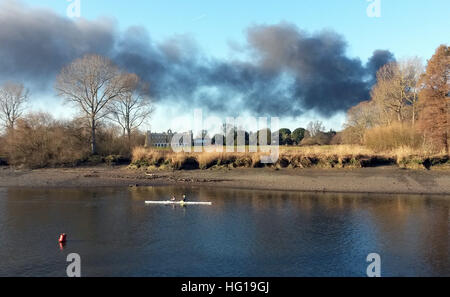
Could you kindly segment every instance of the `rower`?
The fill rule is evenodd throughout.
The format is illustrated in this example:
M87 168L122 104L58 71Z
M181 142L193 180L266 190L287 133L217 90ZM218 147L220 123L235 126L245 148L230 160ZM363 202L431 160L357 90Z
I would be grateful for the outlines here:
M187 198L186 200L186 195L183 195L183 197L182 201L185 202L186 202Z
M176 201L176 199L174 195L173 195L171 199L172 202Z

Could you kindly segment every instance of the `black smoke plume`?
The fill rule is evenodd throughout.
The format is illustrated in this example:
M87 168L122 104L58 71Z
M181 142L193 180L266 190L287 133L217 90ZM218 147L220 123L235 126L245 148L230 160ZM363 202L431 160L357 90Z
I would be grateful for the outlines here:
M348 57L346 53L347 45L342 36L332 31L309 34L288 23L253 26L247 30L247 43L241 48L250 58L246 60L220 60L205 56L190 37L179 35L161 43L154 42L145 28L133 27L123 32L118 32L114 20L106 19L90 21L82 19L74 21L48 10L29 7L10 0L0 1L0 80L19 80L35 90L51 90L55 78L60 69L78 57L92 53L108 56L120 66L139 75L150 84L152 95L155 100L169 103L179 107L202 107L218 113L224 112L235 114L244 111L257 115L286 116L299 116L304 112L312 110L326 117L346 109L368 98L377 69L394 59L393 54L388 51L376 50L365 66L359 59Z

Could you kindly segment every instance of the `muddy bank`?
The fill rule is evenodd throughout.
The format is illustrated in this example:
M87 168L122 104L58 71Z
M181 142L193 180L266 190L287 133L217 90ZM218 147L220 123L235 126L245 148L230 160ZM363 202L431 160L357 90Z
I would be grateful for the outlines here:
M250 189L329 192L374 193L434 194L441 194L450 195L450 170L412 170L400 169L392 166L373 168L347 169L294 169L252 168L180 171L150 171L130 170L126 166L112 167L103 166L82 168L60 169L16 170L6 167L0 168L0 187L112 187L135 186L155 186L174 185L211 186Z

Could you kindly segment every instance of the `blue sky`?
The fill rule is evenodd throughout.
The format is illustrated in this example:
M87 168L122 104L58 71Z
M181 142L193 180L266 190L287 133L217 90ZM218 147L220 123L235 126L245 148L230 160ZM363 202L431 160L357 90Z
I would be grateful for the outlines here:
M263 1L249 0L242 1L229 0L225 1L185 0L135 0L129 1L113 0L81 0L81 16L90 20L102 17L114 18L121 30L137 25L146 27L154 40L164 40L176 34L188 34L194 38L204 53L213 57L224 58L230 56L230 43L244 43L245 29L254 24L274 24L284 21L295 24L301 29L311 32L327 29L333 30L344 36L348 44L348 56L359 57L364 63L375 49L386 49L392 51L397 58L412 56L419 56L425 60L430 58L436 48L443 43L448 43L450 35L450 0L381 0L381 18L369 18L365 12L370 2L363 0L267 0ZM37 7L47 7L64 16L70 2L66 0L28 0L24 2ZM170 107L159 106L152 123L155 130L167 129L158 119L170 112ZM282 119L282 124L291 128L306 124L314 115L305 115L300 119ZM344 119L342 114L331 119L323 119L328 128L339 129ZM40 103L34 105L39 107Z

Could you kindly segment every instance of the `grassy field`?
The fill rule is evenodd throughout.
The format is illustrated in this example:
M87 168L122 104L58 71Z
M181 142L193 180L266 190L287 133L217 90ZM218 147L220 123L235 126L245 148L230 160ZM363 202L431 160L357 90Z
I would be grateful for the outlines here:
M245 147L245 152L235 152L231 153L221 152L191 152L175 153L169 148L162 149L137 147L133 151L132 168L157 169L190 169L229 168L237 168L241 167L254 168L269 166L277 168L309 168L313 167L324 168L355 168L372 167L386 165L396 165L403 168L422 169L429 169L434 166L447 166L449 162L449 156L443 153L435 154L429 152L416 150L406 147L402 147L394 150L377 152L366 147L354 145L332 145L328 146L279 147L279 160L274 164L261 164L261 157L268 154L261 152L250 152L250 147Z

